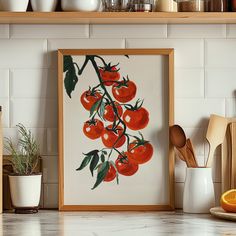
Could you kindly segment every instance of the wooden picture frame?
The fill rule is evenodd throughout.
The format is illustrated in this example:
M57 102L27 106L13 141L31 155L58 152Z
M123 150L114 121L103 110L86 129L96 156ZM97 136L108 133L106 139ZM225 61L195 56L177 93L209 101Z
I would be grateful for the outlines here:
M58 49L58 91L59 127L59 210L62 211L157 211L174 210L174 165L175 163L173 147L170 142L166 143L168 150L167 156L168 164L168 170L166 170L168 177L169 186L166 187L169 193L165 204L155 204L157 205L142 204L68 204L65 200L65 166L64 166L66 158L64 155L65 148L64 143L64 108L64 98L65 94L64 87L64 79L65 75L64 60L65 56L71 56L71 58L79 57L89 55L101 55L106 57L113 56L146 56L144 55L153 56L163 56L168 67L167 70L168 79L164 80L166 84L166 97L168 106L166 109L168 116L166 122L168 128L174 124L174 49ZM165 136L169 141L169 134L166 128Z

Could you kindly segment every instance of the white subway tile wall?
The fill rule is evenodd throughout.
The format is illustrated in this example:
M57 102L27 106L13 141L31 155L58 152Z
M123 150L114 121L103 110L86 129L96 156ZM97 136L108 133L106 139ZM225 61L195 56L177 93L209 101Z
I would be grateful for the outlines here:
M56 50L60 48L175 48L175 121L184 127L187 134L192 140L195 147L199 164L203 165L207 155L208 149L205 139L208 118L211 113L230 116L236 116L236 25L218 25L167 25L163 24L137 25L84 25L0 25L0 103L3 107L3 116L4 136L16 138L16 125L20 122L30 128L40 142L43 159L43 188L42 205L46 208L56 208L58 203L58 183L57 104L57 55ZM177 160L176 165L176 207L181 208L185 173L185 164ZM215 154L213 173L217 202L219 199L221 182L220 165L220 155L219 148Z

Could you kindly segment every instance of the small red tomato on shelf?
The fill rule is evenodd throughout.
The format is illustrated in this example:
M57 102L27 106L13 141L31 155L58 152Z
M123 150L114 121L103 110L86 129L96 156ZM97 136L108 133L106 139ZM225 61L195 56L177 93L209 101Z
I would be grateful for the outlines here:
M101 137L102 133L104 129L104 127L103 122L97 119L93 119L88 121L87 120L84 124L83 129L84 134L89 138L93 140Z
M114 131L113 126L114 125L109 125L104 129L101 137L102 139L103 144L108 148L114 148L112 147L118 148L122 146L125 143L126 139L125 135L123 133L123 128L120 126L118 126Z

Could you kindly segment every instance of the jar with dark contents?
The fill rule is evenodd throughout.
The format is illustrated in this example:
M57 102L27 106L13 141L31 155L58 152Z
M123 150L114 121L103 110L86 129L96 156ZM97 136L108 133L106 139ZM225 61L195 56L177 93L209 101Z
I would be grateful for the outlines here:
M229 8L229 1L227 0L208 0L208 11L213 12L228 12Z
M231 0L231 10L234 12L236 12L236 0Z
M205 10L205 1L203 0L179 0L178 3L178 11L181 12L204 12Z

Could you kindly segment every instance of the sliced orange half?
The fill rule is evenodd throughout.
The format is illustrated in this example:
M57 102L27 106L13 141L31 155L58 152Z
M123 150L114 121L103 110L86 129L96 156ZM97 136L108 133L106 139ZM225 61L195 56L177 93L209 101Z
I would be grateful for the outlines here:
M230 212L236 213L236 189L231 189L233 190L230 190L224 193L221 197L221 206L225 211Z

